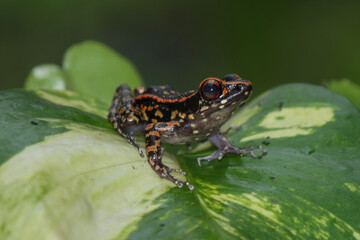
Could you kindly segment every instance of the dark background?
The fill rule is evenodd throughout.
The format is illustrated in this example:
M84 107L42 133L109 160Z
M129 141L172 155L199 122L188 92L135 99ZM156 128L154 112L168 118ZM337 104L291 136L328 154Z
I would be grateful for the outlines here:
M40 1L13 0L0 2L0 66L1 72L0 89L21 88L27 75L34 66L46 63L61 64L64 52L71 45L88 39L100 41L113 48L131 60L137 67L147 85L169 84L181 91L195 89L202 79L209 76L221 77L228 73L236 72L245 79L251 80L254 85L255 94L283 83L292 82L305 82L319 84L326 80L347 78L359 84L360 77L360 1L249 1L231 0L218 1L130 0L104 1L82 0L78 1L66 0Z

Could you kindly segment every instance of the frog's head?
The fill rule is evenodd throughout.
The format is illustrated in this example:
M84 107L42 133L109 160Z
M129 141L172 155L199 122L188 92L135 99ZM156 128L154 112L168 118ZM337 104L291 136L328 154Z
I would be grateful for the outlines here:
M206 132L206 128L212 131L216 128L220 127L235 111L238 107L244 104L249 97L252 90L252 86L251 82L246 80L242 80L238 75L234 74L227 74L223 79L213 78L208 78L202 81L199 88L199 100L198 109L199 117L206 120L206 125L203 124L203 132Z
M252 90L252 86L251 82L246 80L242 80L238 75L234 74L227 74L222 80L217 78L208 78L202 81L199 88L201 95L202 100L205 104L215 106L220 108L218 109L222 109L230 105L238 106L245 102L251 94Z

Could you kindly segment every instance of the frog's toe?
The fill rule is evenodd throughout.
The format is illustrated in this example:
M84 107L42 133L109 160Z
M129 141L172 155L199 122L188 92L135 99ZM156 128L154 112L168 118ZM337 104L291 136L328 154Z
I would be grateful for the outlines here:
M254 158L256 158L261 159L263 155L267 154L267 150L265 149L260 145L258 146L253 146L245 148L241 148L241 151L245 151L244 152L240 154L243 155L250 155ZM258 149L262 152L261 153L260 155L256 155L253 151L254 149Z
M141 157L144 157L144 154L141 148L137 143L134 137L130 135L127 135L128 141L129 143L135 146L138 150Z
M141 157L144 157L144 154L141 148L139 147L141 146L137 146L139 153Z
M190 182L186 182L179 180L175 182L176 185L180 188L182 188L185 184L189 189L190 191L194 190L194 186L189 183Z
M190 191L194 190L194 186L189 183L190 182L180 180L176 178L169 174L169 177L166 177L167 179L171 181L180 188L181 188L185 185L190 189L188 190L192 190Z
M190 182L186 182L179 180L178 180L174 183L180 188L181 188L185 185L190 189L188 190L192 190L190 191L194 190L194 186L189 183Z
M263 155L267 153L267 150L265 149L260 145L256 146L252 146L243 148L237 148L235 147L229 151L229 153L233 153L238 154L242 156L250 155L251 157L261 159ZM258 149L262 152L261 153L260 155L255 154L253 150L256 150L254 149Z
M186 175L186 171L185 173L182 169L176 169L165 166L158 168L155 167L155 170L161 178L165 178L171 181L180 188L181 188L185 185L191 190L195 189L194 188L194 186L190 184L190 183L176 178L169 173L174 172L175 172L179 173L183 175Z
M168 171L171 172L175 172L179 173L183 175L186 175L186 172L181 169L176 169L168 167Z
M268 153L267 149L265 149L261 146L259 146L259 148L263 154L267 154Z
M239 148L232 145L228 145L221 148L207 156L197 158L197 160L200 167L201 165L201 161L205 160L209 162L213 160L220 160L227 154L236 154L242 156L250 155L251 157L256 158L262 158L263 155L267 153L267 150L265 149L261 146L252 146L243 148ZM262 152L261 155L257 155L252 151L256 149L258 149Z
M189 190L193 191L191 190L194 190L194 186L192 185L188 182L185 183L189 189Z
M218 150L214 152L207 156L203 157L201 157L197 158L198 164L199 166L203 166L201 164L201 161L207 161L209 162L213 160L221 160L223 158L224 154L221 150Z

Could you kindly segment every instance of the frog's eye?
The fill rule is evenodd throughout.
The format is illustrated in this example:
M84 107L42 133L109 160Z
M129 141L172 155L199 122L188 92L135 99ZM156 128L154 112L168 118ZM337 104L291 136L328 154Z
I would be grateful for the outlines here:
M219 97L221 91L221 87L219 82L218 81L213 79L208 79L210 80L206 80L202 85L201 90L202 94L205 99L211 100L215 99Z

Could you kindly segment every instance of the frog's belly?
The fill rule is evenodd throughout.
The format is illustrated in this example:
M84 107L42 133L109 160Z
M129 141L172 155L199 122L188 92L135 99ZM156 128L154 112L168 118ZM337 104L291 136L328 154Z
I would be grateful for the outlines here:
M233 113L237 106L235 105L231 105L220 111L212 112L203 116L200 113L195 115L195 118L192 120L187 119L185 123L184 123L179 127L174 128L174 130L161 134L161 141L172 144L177 144L192 143L198 141L204 140L208 138L213 134L218 132L220 127Z
M207 122L189 122L185 124L179 128L176 129L176 131L164 133L161 136L161 141L172 144L180 144L191 143L207 139L208 138L213 134L218 132L220 127L219 121L218 123L214 121L209 123Z
M165 142L171 144L182 144L191 143L203 140L205 140L212 134L206 134L209 136L205 136L205 134L200 134L196 135L192 134L173 134L175 133L171 134L161 135L161 142Z

